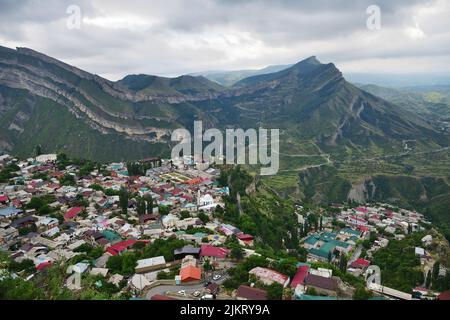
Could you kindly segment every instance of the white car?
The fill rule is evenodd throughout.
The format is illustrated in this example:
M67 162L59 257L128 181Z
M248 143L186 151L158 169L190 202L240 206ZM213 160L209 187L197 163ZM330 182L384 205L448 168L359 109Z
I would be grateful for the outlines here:
M214 275L213 278L214 281L216 281L220 279L221 279L222 276L220 275Z
M192 295L195 297L199 297L201 294L201 292L199 291L195 291L195 293L194 291Z
M181 290L177 292L179 293L177 294L182 295L186 295L186 291L185 290Z

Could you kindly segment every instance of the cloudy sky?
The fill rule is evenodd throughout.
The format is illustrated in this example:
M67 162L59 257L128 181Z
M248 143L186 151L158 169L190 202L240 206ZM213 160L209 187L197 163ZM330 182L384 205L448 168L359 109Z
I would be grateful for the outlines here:
M141 73L171 76L207 70L228 70L262 68L268 65L293 63L315 54L321 62L334 62L344 73L377 73L418 74L423 73L450 74L450 1L442 0L419 1L409 0L364 1L338 0L331 1L271 0L157 0L0 0L0 45L11 47L23 46L37 50L93 73L115 80L132 73ZM367 27L367 8L375 3L381 9L381 30L372 30ZM67 12L70 5L77 5L81 11L81 28L68 28L67 23L74 21Z

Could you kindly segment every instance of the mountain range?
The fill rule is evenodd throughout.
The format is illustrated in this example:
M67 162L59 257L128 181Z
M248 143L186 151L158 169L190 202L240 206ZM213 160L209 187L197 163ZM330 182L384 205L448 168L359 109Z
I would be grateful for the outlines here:
M445 87L433 88L393 89L370 85L354 85L348 82L333 63L323 64L313 56L275 72L251 75L224 86L203 76L189 75L171 78L148 75L129 75L115 82L76 68L51 57L27 48L11 49L0 46L0 152L7 152L23 158L33 155L37 145L44 152L64 152L70 156L101 161L125 161L157 156L169 156L173 144L170 140L172 130L183 127L192 130L194 120L202 120L204 128L280 128L280 170L277 175L260 179L267 188L281 196L298 200L329 203L335 201L386 201L425 210L450 233L450 224L447 211L450 197L450 163L448 125L448 92Z
M99 160L131 160L153 155L167 155L170 148L170 134L173 129L181 127L191 128L195 119L203 120L205 127L239 127L248 128L258 126L281 129L285 146L288 141L311 141L320 152L348 155L392 150L401 146L404 139L417 139L418 145L428 148L445 145L449 140L437 130L430 121L411 112L405 108L388 102L356 87L346 81L334 64L322 64L315 57L311 57L278 72L252 76L241 80L230 87L225 87L202 76L181 76L174 79L148 75L130 75L119 81L113 82L27 48L10 49L0 46L0 146L2 150L25 156L31 154L34 147L40 144L45 151L64 151L71 155Z

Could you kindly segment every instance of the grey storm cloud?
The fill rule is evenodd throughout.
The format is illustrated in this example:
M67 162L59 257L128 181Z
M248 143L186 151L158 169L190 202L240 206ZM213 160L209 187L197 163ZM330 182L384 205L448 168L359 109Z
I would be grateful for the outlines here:
M315 55L325 62L333 62L344 71L357 72L386 72L390 70L397 73L420 72L450 72L450 4L444 0L417 1L411 0L356 1L344 0L331 1L269 0L96 0L24 0L20 1L0 0L0 45L29 47L87 70L112 79L117 79L131 73L142 73L172 75L208 70L226 70L263 67L270 64L283 64L292 63L311 55ZM366 29L367 7L374 4L380 6L382 29L374 31ZM67 28L67 9L69 5L77 5L81 10L81 29L72 30Z

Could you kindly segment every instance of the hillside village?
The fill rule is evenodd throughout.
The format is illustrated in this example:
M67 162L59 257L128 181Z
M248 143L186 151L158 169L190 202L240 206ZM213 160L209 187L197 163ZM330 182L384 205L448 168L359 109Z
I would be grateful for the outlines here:
M115 298L162 300L175 299L228 299L251 300L280 299L314 300L321 299L449 299L449 287L438 290L431 285L439 279L448 279L446 263L436 252L439 235L423 215L418 212L392 207L387 204L370 204L359 206L334 205L332 211L317 214L298 204L295 209L301 238L299 251L305 253L302 259L289 257L284 260L266 256L256 248L260 235L247 233L217 217L216 212L226 210L226 200L230 193L230 188L219 183L220 170L203 163L195 163L189 158L166 160L157 158L145 159L135 163L113 163L103 165L72 161L63 155L46 154L20 161L6 154L0 157L1 176L0 197L0 245L5 257L0 269L0 285L10 280L32 282L52 274L54 268L63 268L63 287L74 294L85 291L88 281L91 289L107 295L100 297ZM384 285L382 272L381 283L366 284L373 262L382 259L376 254L393 243L404 241L417 236L418 245L414 246L412 256L419 264L416 268L423 276L409 293Z

